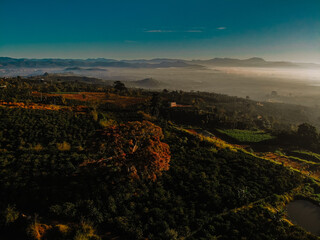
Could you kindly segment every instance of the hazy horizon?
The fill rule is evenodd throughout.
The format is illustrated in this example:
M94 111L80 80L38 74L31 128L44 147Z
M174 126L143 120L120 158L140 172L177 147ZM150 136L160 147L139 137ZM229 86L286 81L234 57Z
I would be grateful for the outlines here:
M12 56L0 56L0 58L26 59L33 60L54 59L69 60L69 59L74 60L78 60L99 59L110 59L118 61L135 60L144 60L148 61L158 59L178 60L193 61L200 61L211 60L217 58L226 59L230 59L245 60L255 58L260 58L268 62L284 62L301 63L320 64L320 60L319 62L303 61L297 61L285 59L274 59L264 58L259 56L237 57L227 56L229 57L223 56L213 56L209 58L191 58L169 57L156 57L158 56L147 58L119 58L107 57L109 56L103 57L83 57L81 58L71 57L30 57L16 56L18 57Z

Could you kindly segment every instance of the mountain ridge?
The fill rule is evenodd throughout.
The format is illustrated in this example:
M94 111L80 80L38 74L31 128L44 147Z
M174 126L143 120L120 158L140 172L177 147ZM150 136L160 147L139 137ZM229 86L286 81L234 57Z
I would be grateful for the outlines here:
M105 67L128 68L154 68L185 67L193 67L200 68L209 65L213 66L232 67L286 67L293 68L291 67L302 68L320 68L320 64L312 63L301 63L286 61L268 61L259 57L253 57L245 59L229 58L222 58L218 57L206 60L191 60L163 58L123 60L119 60L103 58L72 59L48 58L41 59L27 58L22 58L0 57L0 67L4 68L7 67L69 67Z

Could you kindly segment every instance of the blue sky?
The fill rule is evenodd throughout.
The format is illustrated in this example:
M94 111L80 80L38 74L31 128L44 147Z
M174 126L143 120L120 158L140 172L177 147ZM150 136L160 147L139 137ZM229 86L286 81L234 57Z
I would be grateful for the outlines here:
M320 62L320 0L183 0L124 0L120 1L112 0L41 0L0 0L0 56L39 58L57 57L62 58L90 58L99 57L123 59L167 57L173 58L204 59L219 57L232 57L243 58L257 56L272 60L282 60Z

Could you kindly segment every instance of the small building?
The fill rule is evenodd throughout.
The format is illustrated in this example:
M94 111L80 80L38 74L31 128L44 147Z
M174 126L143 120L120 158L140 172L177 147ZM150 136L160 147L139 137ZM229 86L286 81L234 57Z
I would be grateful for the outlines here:
M176 102L170 102L170 107L177 107L177 106Z
M171 108L174 107L183 107L181 108L186 107L194 107L191 105L186 105L178 104L175 102L170 102L169 104Z

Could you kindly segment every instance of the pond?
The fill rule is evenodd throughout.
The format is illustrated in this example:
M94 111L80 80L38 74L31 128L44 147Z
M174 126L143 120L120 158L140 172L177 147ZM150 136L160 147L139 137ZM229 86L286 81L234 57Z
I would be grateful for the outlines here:
M315 235L320 236L320 207L309 201L305 200L295 200L287 205L287 214L288 218L292 223L297 225L301 227L307 231L310 232Z

